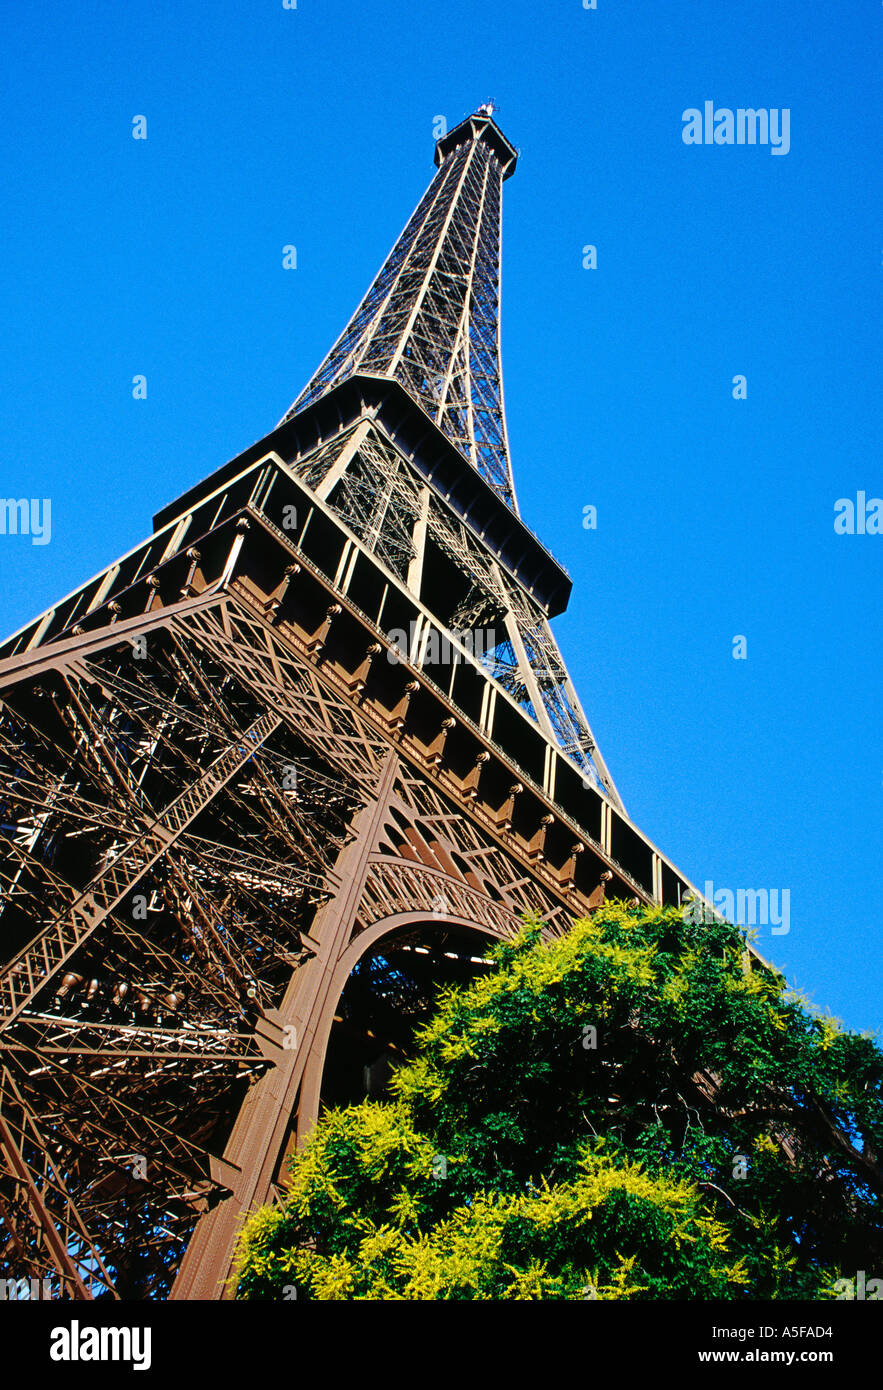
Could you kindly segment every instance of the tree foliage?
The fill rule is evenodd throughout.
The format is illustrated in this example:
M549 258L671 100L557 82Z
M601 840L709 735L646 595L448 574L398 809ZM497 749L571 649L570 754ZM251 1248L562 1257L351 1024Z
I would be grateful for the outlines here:
M434 1018L418 1034L414 1060L393 1074L392 1099L327 1112L292 1167L291 1186L282 1210L261 1209L247 1224L238 1253L238 1297L335 1299L753 1299L825 1297L837 1278L883 1267L883 1172L875 1159L883 1144L883 1055L870 1038L848 1033L789 993L780 974L750 958L741 930L725 922L693 924L674 908L634 908L612 902L553 941L544 941L539 921L527 921L514 941L494 948L496 968L470 986L444 991Z

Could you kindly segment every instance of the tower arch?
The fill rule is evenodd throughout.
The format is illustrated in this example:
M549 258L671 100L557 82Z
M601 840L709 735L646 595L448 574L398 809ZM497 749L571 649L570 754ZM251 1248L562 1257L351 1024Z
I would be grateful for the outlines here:
M355 1070L348 1079L340 1074L354 1060L368 1070L386 1055L392 1068L408 1059L403 1040L431 1015L435 997L445 985L464 983L493 967L481 950L510 937L511 932L455 913L443 917L429 911L404 911L380 919L352 940L340 957L331 977L328 998L317 1022L315 1038L303 1074L297 1120L297 1145L301 1146L313 1128L323 1105L341 1104L384 1093L382 1070L361 1081ZM392 1030L387 1026L387 1012L399 1020L399 1027ZM363 1007L373 996L375 1018ZM377 960L388 966L385 972L370 969ZM414 969L422 959L426 967Z

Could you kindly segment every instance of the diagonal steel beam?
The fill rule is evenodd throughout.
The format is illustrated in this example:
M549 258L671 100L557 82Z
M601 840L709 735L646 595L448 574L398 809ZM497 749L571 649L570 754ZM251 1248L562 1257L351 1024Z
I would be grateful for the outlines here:
M80 896L40 932L4 969L0 977L0 1032L21 1013L45 984L123 900L147 870L172 846L178 837L283 722L277 714L265 713L213 761L203 776L180 793L143 833L135 837L90 883Z
M0 1155L8 1174L25 1197L35 1226L38 1243L42 1245L62 1282L75 1298L90 1299L92 1295L82 1276L81 1266L88 1265L93 1276L99 1278L113 1298L118 1298L113 1283L60 1174L55 1167L37 1121L8 1070L4 1069L0 1083ZM21 1145L26 1142L42 1157L43 1172L37 1177L24 1156ZM79 1262L73 1258L70 1249L71 1244L79 1245L84 1253ZM54 1205L60 1209L56 1214L50 1210L49 1197L55 1198ZM17 1110L19 1117L17 1124L13 1116Z

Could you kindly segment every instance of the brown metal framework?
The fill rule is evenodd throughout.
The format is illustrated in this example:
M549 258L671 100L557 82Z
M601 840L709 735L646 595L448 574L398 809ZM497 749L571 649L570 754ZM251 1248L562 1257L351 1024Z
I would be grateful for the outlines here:
M280 1196L291 1150L317 1118L334 1024L366 1030L339 1011L347 982L358 976L388 1011L407 1012L409 952L432 953L432 970L480 964L480 940L507 938L525 913L540 914L554 936L609 895L676 904L691 886L627 818L569 679L548 622L566 604L570 580L518 517L508 457L499 362L500 187L516 156L485 109L437 144L438 173L354 319L294 408L271 434L159 514L151 537L4 644L0 668L0 1293L47 1277L63 1298L221 1298L243 1214Z

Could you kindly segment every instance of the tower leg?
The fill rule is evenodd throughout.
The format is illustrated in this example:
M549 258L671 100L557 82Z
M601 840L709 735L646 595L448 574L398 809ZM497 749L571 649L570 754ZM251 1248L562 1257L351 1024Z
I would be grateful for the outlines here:
M301 1133L312 1126L318 1114L318 1093L330 1021L338 1000L329 991L336 961L346 948L366 878L369 854L375 845L389 804L399 760L391 752L377 790L377 798L359 812L353 823L354 836L337 863L344 889L318 913L312 933L320 948L313 959L295 971L278 1010L274 1011L260 1041L266 1052L273 1057L276 1065L255 1083L242 1105L223 1157L237 1175L231 1194L201 1218L193 1233L170 1295L175 1300L205 1300L230 1297L229 1283L236 1243L245 1217L270 1199L274 1180L287 1151L286 1141L293 1123ZM298 1094L306 1067L315 1081L298 1109ZM296 1047L286 1049L282 1044L293 1028Z

